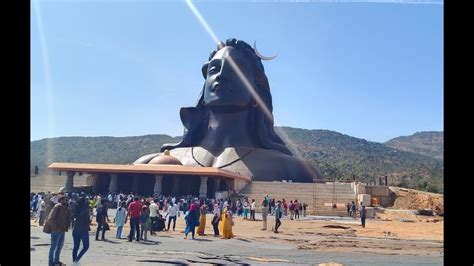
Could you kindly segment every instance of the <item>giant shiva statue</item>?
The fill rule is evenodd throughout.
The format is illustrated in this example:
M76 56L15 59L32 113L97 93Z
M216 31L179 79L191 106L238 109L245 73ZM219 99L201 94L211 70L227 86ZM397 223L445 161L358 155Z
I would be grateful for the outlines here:
M175 144L164 144L161 148L161 152L167 150L185 166L208 167L216 167L249 176L255 181L272 181L291 180L295 182L310 182L319 177L315 168L304 160L294 157L283 141L275 132L272 111L272 99L268 82L261 59L269 59L262 56L246 42L234 39L228 39L225 44L220 42L217 49L210 54L208 61L202 66L202 73L205 81L196 107L186 107L180 109L180 117L185 129L182 141ZM156 153L141 157L133 164L153 164L155 158L163 153Z

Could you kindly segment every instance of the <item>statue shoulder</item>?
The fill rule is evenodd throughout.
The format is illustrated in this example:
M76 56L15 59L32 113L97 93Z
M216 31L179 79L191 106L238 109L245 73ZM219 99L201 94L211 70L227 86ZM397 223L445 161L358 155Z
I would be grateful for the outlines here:
M170 155L177 158L177 159L181 160L186 157L187 153L191 154L190 153L190 148L188 147L179 147L181 148L177 148L170 150ZM161 153L155 153L142 156L134 162L132 163L135 164L147 164L156 157L157 157L164 154L164 152L159 152Z
M151 160L157 156L161 155L163 153L152 153L154 154L150 154L142 156L134 162L132 163L135 164L146 164Z

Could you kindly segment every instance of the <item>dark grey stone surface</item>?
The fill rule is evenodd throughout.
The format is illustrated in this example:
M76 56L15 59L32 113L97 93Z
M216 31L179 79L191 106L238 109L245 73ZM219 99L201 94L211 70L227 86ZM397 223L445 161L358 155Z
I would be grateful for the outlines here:
M255 181L270 181L293 180L293 182L312 182L320 176L314 167L302 159L294 157L280 136L275 133L274 126L273 109L270 88L261 60L252 47L243 41L234 39L228 39L225 44L221 43L217 50L213 51L209 57L209 61L202 66L202 73L205 80L196 107L181 108L180 114L182 122L185 128L183 139L180 143L162 145L161 152L168 150L186 166L208 166L221 168L249 176ZM141 156L135 163L148 163L159 154Z

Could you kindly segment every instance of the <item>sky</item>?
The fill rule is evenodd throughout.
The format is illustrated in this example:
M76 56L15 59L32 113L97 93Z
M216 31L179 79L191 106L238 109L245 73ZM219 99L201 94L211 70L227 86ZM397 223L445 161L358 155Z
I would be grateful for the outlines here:
M256 40L259 53L268 56L277 56L272 61L262 61L271 88L275 125L309 129L326 129L370 141L383 142L395 137L410 135L420 131L443 131L443 2L397 1L193 1L192 3L218 39L224 41L229 38L241 39L252 45ZM153 134L183 135L183 128L179 116L180 107L195 106L204 82L201 72L202 64L207 61L210 52L216 48L216 43L185 1L122 1L102 0L39 1L33 0L31 4L30 64L31 110L31 140L65 136L135 136Z

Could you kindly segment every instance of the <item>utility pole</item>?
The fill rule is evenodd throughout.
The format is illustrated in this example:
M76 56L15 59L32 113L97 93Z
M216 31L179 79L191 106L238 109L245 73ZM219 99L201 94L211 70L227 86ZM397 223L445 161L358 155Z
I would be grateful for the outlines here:
M333 188L332 203L332 209L336 208L336 202L335 187L336 177L334 177L333 184Z

